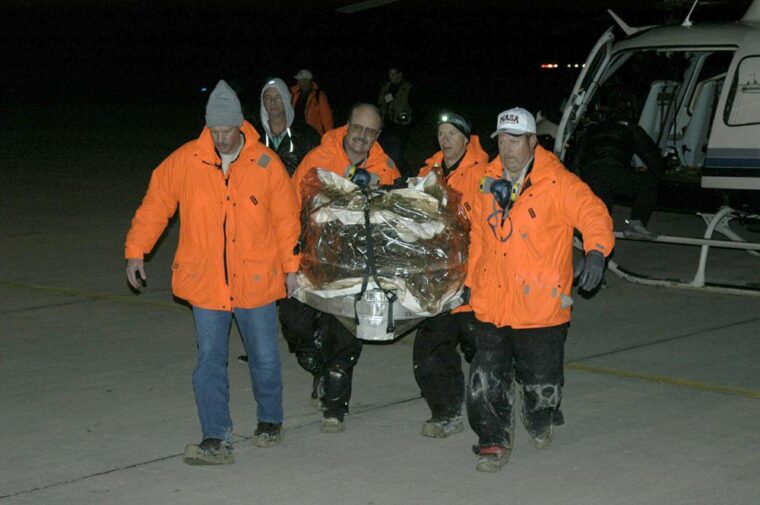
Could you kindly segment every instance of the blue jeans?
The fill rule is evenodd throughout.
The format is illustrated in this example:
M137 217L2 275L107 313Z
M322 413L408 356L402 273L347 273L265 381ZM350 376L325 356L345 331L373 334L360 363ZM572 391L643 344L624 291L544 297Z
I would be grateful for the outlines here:
M230 440L233 428L229 407L229 384L228 373L229 335L233 313L193 307L198 351L198 361L192 377L194 392L203 438ZM266 306L250 309L234 309L234 317L249 357L249 367L254 398L257 403L257 418L258 422L283 423L281 366L277 342L276 305L272 303Z

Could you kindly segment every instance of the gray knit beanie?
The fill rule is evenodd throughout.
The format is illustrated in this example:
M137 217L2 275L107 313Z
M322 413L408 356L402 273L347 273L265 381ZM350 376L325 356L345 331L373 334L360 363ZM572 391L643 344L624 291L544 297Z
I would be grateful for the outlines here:
M210 94L206 109L206 124L208 127L221 126L234 126L238 127L242 125L243 119L241 104L235 92L224 80L220 80L214 89Z

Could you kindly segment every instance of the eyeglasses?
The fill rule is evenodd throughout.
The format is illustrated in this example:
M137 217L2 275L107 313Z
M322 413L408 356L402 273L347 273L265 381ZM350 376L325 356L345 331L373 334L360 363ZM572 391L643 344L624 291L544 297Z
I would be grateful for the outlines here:
M352 134L362 136L366 136L370 138L374 138L378 136L380 132L380 130L362 126L360 125L349 123L348 125L348 129Z

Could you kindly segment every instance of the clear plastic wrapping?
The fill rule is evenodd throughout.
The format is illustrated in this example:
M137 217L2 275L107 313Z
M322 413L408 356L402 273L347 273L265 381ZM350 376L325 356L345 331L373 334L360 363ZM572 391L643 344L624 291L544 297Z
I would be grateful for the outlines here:
M434 171L423 178L411 180L415 187L395 189L372 189L363 191L350 181L331 172L317 169L310 172L302 182L303 207L302 216L302 275L298 277L302 287L326 297L360 293L363 286L376 287L393 292L404 307L421 315L438 314L444 305L458 295L465 279L468 236L467 222L459 212L459 195L441 183L440 174ZM365 209L369 215L370 226L367 232Z

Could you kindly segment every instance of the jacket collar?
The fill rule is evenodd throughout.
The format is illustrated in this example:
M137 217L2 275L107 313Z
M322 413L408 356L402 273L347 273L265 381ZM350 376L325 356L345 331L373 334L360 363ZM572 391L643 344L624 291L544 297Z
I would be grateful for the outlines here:
M208 160L214 160L212 164L218 164L220 160L219 156L215 149L209 127L204 127L196 142L197 147L201 150L204 156ZM245 138L245 143L238 157L239 158L253 154L252 150L255 150L258 146L260 137L258 133L250 123L244 120L241 130Z

